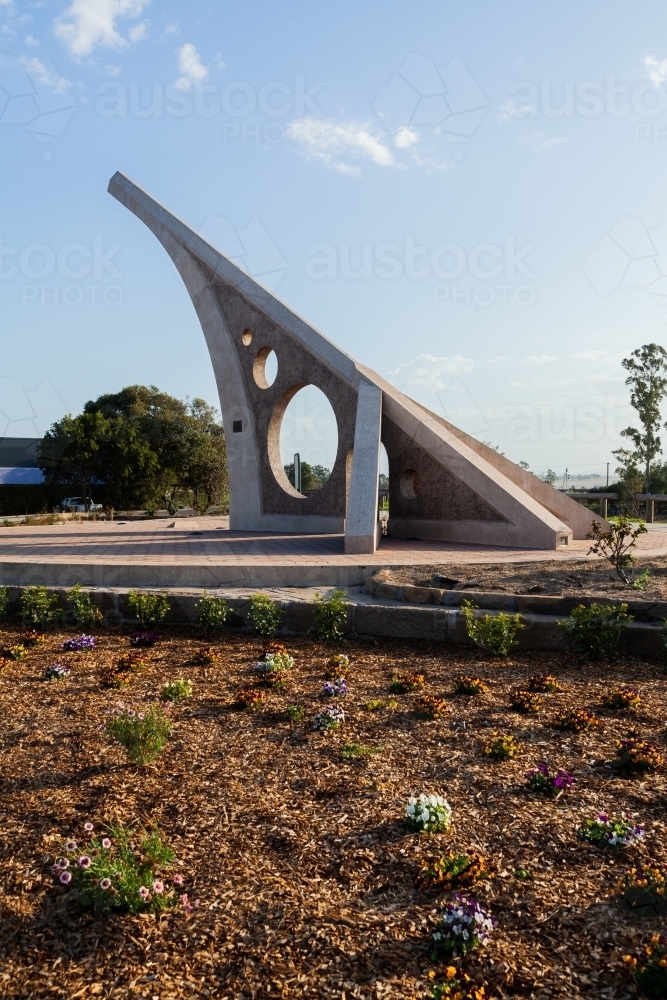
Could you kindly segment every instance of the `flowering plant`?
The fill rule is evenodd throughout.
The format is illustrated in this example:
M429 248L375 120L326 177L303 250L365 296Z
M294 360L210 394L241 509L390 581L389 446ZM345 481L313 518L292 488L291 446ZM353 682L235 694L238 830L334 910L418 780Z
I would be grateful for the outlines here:
M404 694L416 690L424 685L424 675L413 672L404 672L393 676L391 684L391 689L392 693Z
M132 678L132 673L128 670L120 670L117 664L104 666L100 672L100 682L103 687L120 689L126 687L130 682Z
M347 695L347 683L346 679L341 677L335 680L325 682L322 688L322 697L335 697Z
M123 746L130 761L138 765L144 765L152 762L161 752L168 741L171 730L171 722L164 710L158 705L151 706L146 713L139 713L120 702L113 709L105 727L108 737Z
M543 762L527 773L527 785L530 790L554 797L560 797L563 793L571 788L574 781L573 777L561 769L552 774L547 764Z
M434 719L441 718L449 711L449 707L445 699L430 695L422 695L416 702L414 706L414 711L419 715L426 718Z
M326 707L319 713L315 716L312 726L314 730L323 732L339 728L345 722L345 714L343 710L337 706L332 705Z
M437 888L446 891L463 888L470 888L478 882L487 880L491 873L484 856L478 855L458 854L454 852L449 853L432 864L425 863L417 880L417 887L421 889Z
M333 680L348 676L350 666L349 657L344 654L335 654L329 660L325 669L325 677L329 680Z
M603 701L604 705L609 709L616 710L634 710L638 708L641 702L641 698L637 690L632 687L624 687L622 688L613 688L604 696Z
M363 707L368 711L373 712L387 710L396 711L399 707L399 703L394 699L384 700L386 699L370 699L365 702Z
M494 760L502 761L514 758L521 752L521 746L512 734L500 734L494 732L490 740L485 744L484 751L484 755Z
M590 842L600 847L610 846L620 848L631 846L643 840L645 835L643 824L633 824L630 814L622 814L621 819L610 819L607 814L600 813L595 820L586 820L578 832L579 838Z
M480 678L463 675L458 675L453 678L454 688L454 693L460 695L480 695L488 692L488 687Z
M406 805L404 814L408 826L421 832L436 833L442 832L450 827L452 819L452 808L444 797L436 795L422 793L417 797L411 797Z
M259 658L260 660L264 660L270 655L274 655L278 654L288 656L288 649L283 643L273 640L264 644L263 650Z
M453 966L448 966L443 972L437 973L432 969L428 974L428 978L435 983L431 988L431 1000L488 1000L484 985L477 986L466 973L459 971Z
M45 642L45 634L36 630L29 630L22 633L20 637L21 643L24 647L29 648L39 645Z
M640 772L653 770L663 762L663 758L654 745L650 741L633 738L629 738L616 742L616 766L620 769L629 772Z
M214 647L210 646L197 650L192 657L192 662L196 665L208 666L213 664L218 661L219 656Z
M253 669L256 673L265 677L271 674L281 674L292 669L294 665L294 658L286 652L269 652L264 655L264 658L254 664Z
M167 683L163 686L162 693L163 699L170 701L176 701L191 697L192 693L192 684L190 680L181 678Z
M579 732L595 728L600 725L600 720L584 709L574 709L557 716L554 722L555 727L561 730Z
M627 871L620 887L620 891L625 902L633 908L651 905L657 908L659 913L663 916L667 905L667 871L654 862L649 862Z
M14 644L2 650L2 657L6 659L15 660L24 659L27 655L27 651L24 645L22 643L18 644Z
M264 701L265 695L263 691L257 688L246 686L239 690L236 697L236 703L242 710L254 710Z
M96 644L94 636L82 634L65 641L62 647L64 651L73 652L90 651L94 649Z
M130 640L130 645L133 647L152 647L160 640L160 636L156 632L148 630L139 630L131 633Z
M556 677L549 675L534 675L529 678L528 685L528 690L543 693L556 693L563 690Z
M624 956L624 960L635 972L636 981L641 991L652 997L667 997L667 937L660 935L653 935L650 944L645 949L645 960L641 963L635 958L628 955Z
M41 678L47 681L65 679L70 676L71 672L69 668L58 663L51 663L44 668L41 674Z
M486 944L495 924L491 916L475 900L469 899L457 893L454 899L445 903L438 913L438 918L431 936L434 945L433 958L464 955L475 948Z
M86 846L81 848L75 839L66 842L63 856L56 860L51 870L59 883L77 891L84 906L106 912L117 910L135 913L148 909L157 912L172 906L177 902L176 889L183 885L182 876L175 875L169 880L162 873L173 866L174 856L168 845L164 843L157 828L140 839L133 831L120 825L108 825L108 836L90 838ZM93 823L85 823L84 828L89 837L93 830Z
M542 700L538 694L524 690L516 690L511 693L510 703L511 707L517 711L526 714L539 712L542 707Z

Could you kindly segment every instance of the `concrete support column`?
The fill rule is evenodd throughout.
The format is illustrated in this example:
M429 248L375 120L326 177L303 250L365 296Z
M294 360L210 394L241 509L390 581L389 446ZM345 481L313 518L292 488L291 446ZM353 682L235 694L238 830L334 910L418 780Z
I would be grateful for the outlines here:
M600 516L605 520L607 519L608 509L608 502L607 498L600 499Z
M382 412L382 390L362 377L359 384L352 467L345 535L345 553L368 554L375 552L378 542L378 510L380 439Z
M655 500L646 498L646 514L645 519L647 523L654 523L654 510Z

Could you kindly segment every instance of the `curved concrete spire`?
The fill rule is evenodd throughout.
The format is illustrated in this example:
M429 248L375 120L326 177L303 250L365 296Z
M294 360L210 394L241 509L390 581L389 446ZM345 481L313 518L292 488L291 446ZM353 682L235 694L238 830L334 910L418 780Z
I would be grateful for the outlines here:
M373 552L378 540L377 508L380 440L386 445L390 468L390 535L515 546L525 548L561 548L573 537L584 537L594 516L576 503L410 399L373 372L355 361L120 172L110 180L109 192L152 230L179 271L199 317L215 373L227 443L230 492L230 527L241 530L328 533L345 531L346 552ZM284 475L279 448L280 422L291 397L308 383L324 391L334 410L338 427L338 453L328 482L314 496L306 497L297 492ZM278 356L278 376L269 387L262 370L270 349Z

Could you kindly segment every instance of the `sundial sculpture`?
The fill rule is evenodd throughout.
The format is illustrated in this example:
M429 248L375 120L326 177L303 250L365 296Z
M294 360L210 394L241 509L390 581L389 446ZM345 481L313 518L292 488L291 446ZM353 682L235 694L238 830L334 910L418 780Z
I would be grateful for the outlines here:
M557 550L587 534L596 515L394 388L376 373L355 361L124 175L115 173L108 191L152 230L173 261L189 293L203 329L216 378L227 444L231 530L306 533L344 533L346 553L374 553L379 539L378 502L380 442L384 443L389 463L389 534L396 537ZM338 425L338 450L329 480L313 496L303 496L286 478L280 453L280 427L286 408L294 395L307 384L317 385L331 403ZM278 358L278 374L270 386L265 375L265 361L272 350Z

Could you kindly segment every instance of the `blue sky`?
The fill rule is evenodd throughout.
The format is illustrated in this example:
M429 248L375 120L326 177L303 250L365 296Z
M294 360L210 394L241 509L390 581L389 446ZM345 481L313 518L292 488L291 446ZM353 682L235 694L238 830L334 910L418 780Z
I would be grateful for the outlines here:
M0 0L0 239L0 435L32 435L91 398L133 382L152 383L180 397L200 395L217 405L214 378L193 308L169 260L149 232L105 192L109 177L119 168L219 246L343 348L458 425L539 471L602 472L631 417L620 359L642 343L665 340L667 309L667 11L663 3L434 3L263 3L164 3L160 0ZM286 423L285 453L298 449L313 460L330 461L335 430L312 394Z

